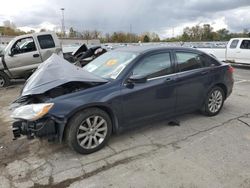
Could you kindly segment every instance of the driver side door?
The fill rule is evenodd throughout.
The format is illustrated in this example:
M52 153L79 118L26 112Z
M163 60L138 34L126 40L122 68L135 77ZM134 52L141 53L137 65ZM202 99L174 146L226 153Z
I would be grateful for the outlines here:
M125 82L122 87L121 93L122 97L122 103L124 126L132 125L146 121L153 118L165 118L171 116L175 112L176 96L176 87L175 80L176 76L173 71L173 66L171 58L171 53L167 51L148 55L138 62L136 66L133 69L130 75L142 76L146 76L147 80L145 83L127 83Z
M28 37L17 40L11 48L11 51L5 57L5 61L8 68L14 78L17 78L22 77L32 72L32 70L36 69L38 66L42 61L40 57L39 53L36 47L34 39L31 37Z

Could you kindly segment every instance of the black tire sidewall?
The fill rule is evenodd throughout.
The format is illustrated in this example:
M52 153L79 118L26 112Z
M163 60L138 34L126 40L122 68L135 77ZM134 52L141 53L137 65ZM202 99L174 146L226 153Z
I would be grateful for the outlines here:
M9 86L10 84L10 80L8 76L6 75L7 74L1 71L0 72L0 78L3 78L4 79L4 83L3 87ZM1 89L1 85L0 87Z
M218 114L221 110L223 106L225 98L225 94L222 88L220 87L219 87L215 86L217 87L212 88L208 94L206 99L205 106L205 114L209 116L214 116ZM221 92L222 96L222 103L219 110L218 111L213 113L213 112L210 111L208 106L209 100L209 99L211 95L215 90L217 90Z
M67 132L66 130L67 142L68 144L72 149L81 154L89 154L99 150L104 147L107 143L111 135L112 131L112 123L110 118L108 114L102 110L97 108L89 108L77 113L72 117L67 125ZM86 149L81 147L78 142L77 139L77 134L79 127L84 120L89 117L94 115L96 115L100 116L106 120L108 128L107 134L104 140L100 145L95 148L91 149Z

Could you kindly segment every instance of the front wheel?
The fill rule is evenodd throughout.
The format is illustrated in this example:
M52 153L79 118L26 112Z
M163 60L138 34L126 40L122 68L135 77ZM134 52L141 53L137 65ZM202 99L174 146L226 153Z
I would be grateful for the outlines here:
M77 152L83 154L87 154L92 153L99 150L105 146L111 134L112 130L112 125L111 120L108 114L102 110L97 108L90 108L77 113L74 117L72 117L67 126L66 135L67 142L70 147Z
M3 72L0 71L0 88L6 87L10 85L10 80L8 76Z
M202 111L203 111L204 114L208 116L214 116L218 114L223 106L225 98L225 94L222 88L216 86L209 92L206 98L206 100Z

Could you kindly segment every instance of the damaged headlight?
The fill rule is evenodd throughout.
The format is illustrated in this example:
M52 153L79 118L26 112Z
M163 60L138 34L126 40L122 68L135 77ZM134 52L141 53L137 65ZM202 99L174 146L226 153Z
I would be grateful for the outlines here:
M31 120L33 121L38 119L42 117L48 113L51 108L52 108L54 104L52 103L42 103L38 104L34 104L22 106L14 110L11 116L12 118L17 119Z

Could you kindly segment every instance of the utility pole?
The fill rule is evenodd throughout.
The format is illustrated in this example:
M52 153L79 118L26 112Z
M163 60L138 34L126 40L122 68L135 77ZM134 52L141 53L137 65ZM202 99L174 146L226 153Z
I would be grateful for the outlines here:
M130 43L132 43L132 24L130 24Z
M63 8L59 9L62 11L62 27L61 31L62 33L62 37L65 37L65 29L64 16L64 10L66 9Z

